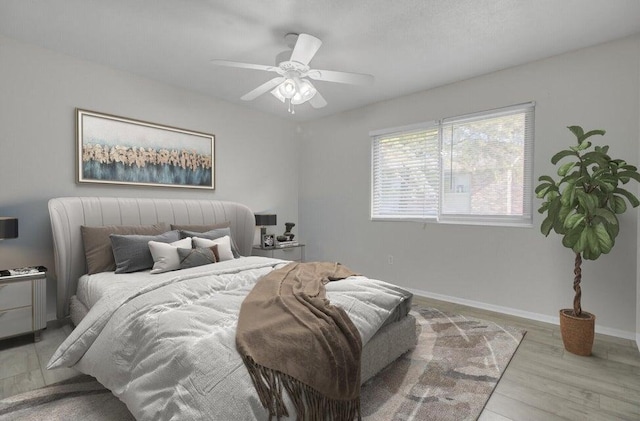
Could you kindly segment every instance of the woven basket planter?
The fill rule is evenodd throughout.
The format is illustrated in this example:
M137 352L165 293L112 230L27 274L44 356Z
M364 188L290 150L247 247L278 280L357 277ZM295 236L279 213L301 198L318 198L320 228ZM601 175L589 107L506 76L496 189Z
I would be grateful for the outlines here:
M595 320L595 315L583 311L580 317L573 316L573 309L562 309L560 312L560 329L565 349L574 354L582 356L587 356L591 355L594 340Z

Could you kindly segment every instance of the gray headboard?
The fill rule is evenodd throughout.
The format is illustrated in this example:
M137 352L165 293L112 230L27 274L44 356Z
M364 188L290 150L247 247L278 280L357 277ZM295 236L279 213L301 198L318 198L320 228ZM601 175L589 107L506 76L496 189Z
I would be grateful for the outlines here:
M100 197L66 197L50 199L48 205L52 228L54 248L55 270L57 281L57 318L63 318L69 314L69 298L75 294L79 277L86 273L86 265L80 226L121 225L147 225L162 222L169 224L211 224L229 221L231 225L231 231L240 253L249 257L254 238L255 220L253 212L246 206L238 203L212 200L152 199Z

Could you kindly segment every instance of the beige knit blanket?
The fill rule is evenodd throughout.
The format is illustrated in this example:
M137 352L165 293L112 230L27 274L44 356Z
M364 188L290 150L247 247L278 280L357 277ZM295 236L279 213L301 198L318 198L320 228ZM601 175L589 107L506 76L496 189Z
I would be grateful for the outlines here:
M283 400L283 388L288 392L297 413L297 419L314 421L329 420L334 421L360 419L360 362L362 346L360 335L344 310L330 304L326 297L325 284L330 281L339 280L356 274L337 263L314 262L310 263L292 263L261 278L245 299L240 310L236 339L236 346L250 374L262 404L269 411L270 419L289 415Z

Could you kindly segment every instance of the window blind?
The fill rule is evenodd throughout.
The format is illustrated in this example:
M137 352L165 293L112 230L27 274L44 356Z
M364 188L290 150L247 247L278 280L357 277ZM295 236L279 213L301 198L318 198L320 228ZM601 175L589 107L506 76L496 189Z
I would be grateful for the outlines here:
M425 220L502 225L532 225L532 186L534 123L534 102L427 123L372 132L372 164L371 219Z
M533 103L504 109L443 120L442 125L442 180L440 219L444 221L448 219L474 219L478 222L494 220L501 218L505 220L530 222L532 218L532 149L533 141Z
M438 131L437 127L428 127L404 132L398 132L374 136L372 147L372 217L385 219L392 218L406 219L432 217L437 217L440 186L440 167Z

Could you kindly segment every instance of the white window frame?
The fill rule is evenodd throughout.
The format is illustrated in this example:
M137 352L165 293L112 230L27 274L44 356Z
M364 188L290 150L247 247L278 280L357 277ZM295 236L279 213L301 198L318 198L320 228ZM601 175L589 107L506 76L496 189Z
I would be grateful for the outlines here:
M370 220L375 221L405 221L439 223L517 227L533 227L533 161L534 153L535 101L511 106L420 123L372 131L369 134L371 141ZM442 169L443 127L450 124L503 116L518 112L527 112L527 134L525 134L523 177L524 210L522 215L488 215L466 214L445 214L442 209L445 177ZM376 139L388 137L393 135L412 132L423 129L428 130L437 127L440 156L439 162L440 186L437 215L418 217L404 217L399 215L387 216L379 216L374 214L374 181L376 167L374 161Z

